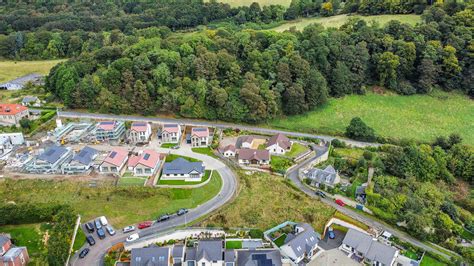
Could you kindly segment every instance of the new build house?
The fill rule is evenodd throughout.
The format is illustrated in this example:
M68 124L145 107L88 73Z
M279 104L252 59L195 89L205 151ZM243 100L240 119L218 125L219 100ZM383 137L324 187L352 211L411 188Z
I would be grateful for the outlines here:
M31 164L27 166L27 171L33 173L49 174L60 173L61 171L61 166L72 158L73 154L72 149L60 146L51 146L45 150L45 151L35 158Z
M113 150L112 150L104 160L101 164L99 168L100 172L103 173L121 174L127 161L128 157L128 151L121 149L117 148Z
M135 143L144 143L148 142L152 133L151 126L149 123L143 122L133 122L131 126L129 133L129 137L128 138L130 142Z
M169 266L173 265L171 262L171 249L168 247L151 247L149 248L140 248L132 249L131 253L130 266L147 266L151 265L156 266Z
M285 255L291 259L294 263L298 264L304 260L305 258L309 259L316 254L320 237L309 224L305 223L295 224L294 232L288 234L282 246L280 246L281 253Z
M134 176L151 176L155 175L160 165L160 155L158 152L151 150L145 150L138 154L139 155L134 155L130 156L128 164L128 169L133 172Z
M28 107L18 104L0 104L0 124L7 125L14 125L19 126L19 123L22 118L28 118L29 112L29 111Z
M163 180L181 180L194 182L201 181L203 176L205 172L205 168L202 162L190 162L183 158L178 158L173 161L164 164L162 173L161 178Z
M224 266L224 245L222 240L201 240L198 244L197 248L188 248L187 253L185 257L185 265L206 266L217 265Z
M181 126L178 124L164 124L162 129L161 131L161 135L162 143L179 143L181 136L182 132L181 131Z
M113 140L120 140L125 132L125 126L123 122L119 121L103 121L98 123L95 131L95 135L96 139L100 141Z
M268 150L250 149L241 149L237 150L237 157L239 164L248 165L266 165L270 164L270 153Z
M292 143L289 139L289 138L282 134L276 134L269 139L266 145L266 150L268 150L271 154L275 154L280 155L287 153L286 152L291 150Z
M28 106L39 107L41 106L41 101L38 97L34 96L25 96L22 100L21 104L24 106Z
M193 127L191 131L191 143L192 147L205 147L209 145L209 129L206 127Z
M94 161L98 154L97 150L87 146L73 156L72 160L66 163L62 166L62 170L63 174L75 174L84 173L88 171L93 165Z

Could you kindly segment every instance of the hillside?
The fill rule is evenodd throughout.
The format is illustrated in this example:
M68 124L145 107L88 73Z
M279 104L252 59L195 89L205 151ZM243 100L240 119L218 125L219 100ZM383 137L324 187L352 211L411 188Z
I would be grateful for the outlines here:
M65 60L44 60L40 61L0 61L0 83L14 79L18 77L32 73L37 73L47 75L52 67Z

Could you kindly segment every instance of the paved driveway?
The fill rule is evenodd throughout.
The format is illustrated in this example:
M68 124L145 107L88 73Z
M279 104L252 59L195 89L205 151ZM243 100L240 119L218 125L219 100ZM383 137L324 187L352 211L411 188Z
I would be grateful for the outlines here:
M327 250L338 248L341 245L346 233L338 230L334 230L335 236L335 238L334 239L330 239L328 236L328 232L326 232L326 234L323 238L318 244L322 249Z

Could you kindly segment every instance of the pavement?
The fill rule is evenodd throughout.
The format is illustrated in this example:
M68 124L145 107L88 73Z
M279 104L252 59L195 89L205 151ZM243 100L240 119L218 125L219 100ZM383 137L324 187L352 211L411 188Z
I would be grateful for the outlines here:
M117 232L115 236L111 236L106 233L107 237L100 241L96 233L92 233L97 243L91 247L87 244L82 248L89 247L90 249L89 254L83 259L78 258L78 252L72 257L70 265L84 266L103 265L104 256L108 249L117 243L124 242L128 236L134 233L139 233L140 238L151 235L165 232L179 226L185 225L190 222L202 217L218 209L231 200L235 194L237 186L237 178L230 168L220 161L205 155L192 152L190 147L183 146L177 150L160 148L156 147L155 150L162 153L169 153L196 158L203 161L207 168L217 171L221 175L223 182L220 192L212 199L193 209L190 209L186 215L180 216L175 215L169 220L154 224L148 228L131 232L126 234L122 233L122 228L114 228ZM106 145L102 145L101 149L110 149L111 147ZM135 221L138 223L142 221Z

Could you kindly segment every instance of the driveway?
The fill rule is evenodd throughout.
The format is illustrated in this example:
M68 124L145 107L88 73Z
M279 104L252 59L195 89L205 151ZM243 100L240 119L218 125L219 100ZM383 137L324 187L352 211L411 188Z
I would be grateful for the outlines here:
M328 232L326 232L326 234L321 241L318 242L319 247L325 250L329 250L337 248L341 245L346 234L347 233L338 230L334 230L335 236L335 238L334 239L330 239L328 236Z

